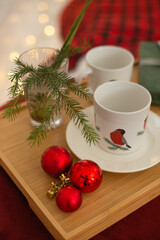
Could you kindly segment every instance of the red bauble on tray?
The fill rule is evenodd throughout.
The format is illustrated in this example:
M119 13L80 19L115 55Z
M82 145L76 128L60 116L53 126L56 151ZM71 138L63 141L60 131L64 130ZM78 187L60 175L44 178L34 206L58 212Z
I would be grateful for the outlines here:
M70 186L65 186L57 193L56 198L56 202L59 208L64 211L67 212L72 212L76 210L81 206L82 200L82 196L80 190L79 191L76 187Z
M47 149L46 149L42 155L41 160L41 164L44 171L48 174L54 177L56 177L63 173L67 172L70 170L72 163L72 157L69 151L65 148L61 146L52 146Z
M102 181L102 171L100 167L94 162L90 160L82 160L72 166L70 174L71 182L74 186L78 187L81 191L82 192L88 193L93 191L97 189L100 185Z
M48 195L51 199L56 196L56 202L58 207L62 210L66 212L72 212L78 209L81 205L82 201L82 197L81 192L87 193L92 192L97 189L100 185L102 181L102 169L94 162L90 160L82 160L76 163L72 167L72 157L69 151L65 148L61 146L52 146L47 149L43 152L41 159L41 164L44 171L48 174L54 177L60 177L58 182L53 181L49 190L48 191ZM68 173L70 169L70 176Z

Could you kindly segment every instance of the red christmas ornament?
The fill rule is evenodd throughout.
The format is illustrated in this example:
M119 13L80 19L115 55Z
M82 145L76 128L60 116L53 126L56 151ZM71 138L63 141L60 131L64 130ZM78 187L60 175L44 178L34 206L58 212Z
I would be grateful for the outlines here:
M68 186L64 187L57 193L56 198L56 202L59 208L64 211L67 212L72 212L78 209L81 205L82 201L82 197L81 192L75 187L71 186Z
M72 166L70 174L71 182L74 186L78 187L82 192L88 193L93 191L97 189L100 185L102 181L102 171L100 167L94 162L90 160L82 160Z
M42 155L41 159L41 163L42 167L46 173L50 175L55 177L63 173L68 172L72 164L72 157L70 153L64 147L60 146L52 146L47 149L46 149Z

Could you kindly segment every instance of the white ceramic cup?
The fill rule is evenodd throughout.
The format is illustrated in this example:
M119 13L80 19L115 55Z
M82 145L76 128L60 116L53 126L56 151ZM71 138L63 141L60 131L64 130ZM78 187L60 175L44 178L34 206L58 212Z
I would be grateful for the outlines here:
M87 75L88 87L92 93L93 93L98 86L106 82L112 81L115 80L126 81L130 81L134 62L134 58L131 52L121 47L113 46L99 46L91 49L87 52L85 56L86 62L86 67L77 78L77 82L80 84L82 79Z
M94 95L95 125L100 138L99 146L104 150L113 154L127 154L133 152L139 148L143 143L144 134L151 103L151 96L148 90L142 86L136 83L131 82L117 81L102 84L95 90Z

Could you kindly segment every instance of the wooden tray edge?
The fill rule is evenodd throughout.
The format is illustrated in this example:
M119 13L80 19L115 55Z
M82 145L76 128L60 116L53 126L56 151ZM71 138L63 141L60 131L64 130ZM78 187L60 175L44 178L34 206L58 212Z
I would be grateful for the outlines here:
M45 207L41 201L40 201L32 190L26 183L16 170L14 167L8 160L5 156L1 150L0 152L0 165L6 172L27 200L30 207L37 216L46 227L53 235L58 237L58 239L63 240L67 239L66 236L67 235L68 235L51 214Z
M130 214L141 207L145 204L152 200L156 197L159 196L160 188L160 179L159 179L153 182L149 185L144 188L145 189L140 190L114 206L113 209L109 209L111 210L109 211L113 213L108 217L107 211L103 213L100 214L91 220L90 220L88 224L88 228L85 227L85 232L84 230L84 226L82 225L79 227L70 232L70 236L69 240L81 240L83 236L84 238L82 239L87 239L90 238L95 235L109 227L115 223L122 219L122 211L123 213L123 218ZM88 231L92 232L92 236L89 233L88 238L87 237L87 233ZM97 217L99 217L99 221L97 221ZM109 219L109 225L108 223L107 219L108 221ZM79 234L81 238L78 237ZM95 229L94 225L95 226L97 227Z

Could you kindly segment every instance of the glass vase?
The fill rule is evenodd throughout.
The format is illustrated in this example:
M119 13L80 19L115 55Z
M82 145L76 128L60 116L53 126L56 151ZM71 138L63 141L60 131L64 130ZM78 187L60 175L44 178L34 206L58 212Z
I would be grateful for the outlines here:
M46 83L44 82L37 86L32 87L25 95L26 100L30 116L30 119L32 126L36 127L40 125L43 120L44 119L47 107L48 106L53 102L53 104L55 100L51 92L48 88ZM32 65L33 67L37 67L40 65L44 65L49 66L53 64L55 60L58 50L53 48L47 48L41 47L43 48L37 48L31 49L22 53L19 58L22 62L28 65ZM60 112L59 114L54 116L52 121L50 121L48 128L56 128L60 126L62 122L62 115ZM61 72L68 72L68 60L64 60L66 61L62 62L61 66L58 71ZM22 80L23 83L23 80L29 75L26 75Z

